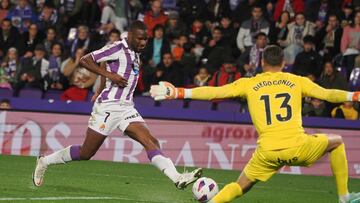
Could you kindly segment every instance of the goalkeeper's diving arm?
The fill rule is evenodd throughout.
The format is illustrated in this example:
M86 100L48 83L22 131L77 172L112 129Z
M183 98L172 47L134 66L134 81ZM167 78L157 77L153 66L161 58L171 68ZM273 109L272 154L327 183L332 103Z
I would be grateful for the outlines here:
M232 98L236 96L234 89L234 85L233 83L226 85L218 87L214 87L208 86L194 88L190 89L174 87L171 83L165 82L159 82L159 85L152 85L150 91L151 95L155 100L176 99L187 99L206 100L221 99Z

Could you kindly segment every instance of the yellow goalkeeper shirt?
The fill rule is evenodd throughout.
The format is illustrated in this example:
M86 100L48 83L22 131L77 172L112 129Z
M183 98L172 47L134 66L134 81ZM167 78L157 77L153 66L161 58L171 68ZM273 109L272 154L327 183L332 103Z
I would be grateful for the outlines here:
M303 143L304 130L302 126L302 117L301 113L302 105L302 97L308 96L335 103L351 100L351 95L347 91L325 89L312 82L307 78L294 75L289 73L277 72L266 72L251 78L242 78L230 84L219 87L201 87L192 89L189 97L193 99L207 100L228 98L241 97L246 97L248 102L249 111L254 125L258 132L259 136L257 143L259 147L265 150L276 150L298 146Z

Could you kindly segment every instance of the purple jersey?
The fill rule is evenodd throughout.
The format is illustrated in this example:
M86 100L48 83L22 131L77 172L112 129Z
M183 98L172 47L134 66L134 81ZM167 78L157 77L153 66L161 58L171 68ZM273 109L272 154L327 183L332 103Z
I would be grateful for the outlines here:
M104 89L98 98L98 101L104 102L115 101L120 101L131 102L133 98L133 94L135 90L139 76L139 65L140 63L139 54L130 49L125 39L112 44L104 46L104 47L91 53L91 55L95 62L99 63L102 62L106 62L106 67L107 71L111 72L116 73L123 77L128 81L128 85L125 88L119 87L106 77L106 84Z

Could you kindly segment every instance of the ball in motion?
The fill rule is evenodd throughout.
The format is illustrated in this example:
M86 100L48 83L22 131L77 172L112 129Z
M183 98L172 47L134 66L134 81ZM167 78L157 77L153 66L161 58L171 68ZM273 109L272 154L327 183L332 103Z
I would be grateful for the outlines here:
M218 192L219 191L217 183L212 179L211 178L203 177L201 178L199 178L193 185L192 191L195 199L202 203L210 201Z

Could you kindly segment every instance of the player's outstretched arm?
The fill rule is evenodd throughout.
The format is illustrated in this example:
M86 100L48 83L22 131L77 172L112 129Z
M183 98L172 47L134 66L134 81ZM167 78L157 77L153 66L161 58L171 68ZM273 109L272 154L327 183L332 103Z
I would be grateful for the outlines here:
M350 92L341 90L333 89L326 89L318 85L306 78L304 78L301 84L302 84L302 91L304 94L304 96L307 96L320 99L325 100L332 103L340 103L348 101L360 101L360 92Z
M179 88L174 86L168 82L161 82L157 85L152 85L150 91L152 97L157 101L161 100L170 99L192 99L203 100L224 99L231 98L245 95L245 87L241 84L245 83L245 79L239 79L233 83L219 87L212 87L208 86L189 89L183 88Z
M87 54L80 59L80 62L79 62L81 66L94 73L102 76L106 78L108 78L116 84L121 87L123 87L127 86L127 80L119 75L108 71L106 69L100 68L94 60L91 54Z

